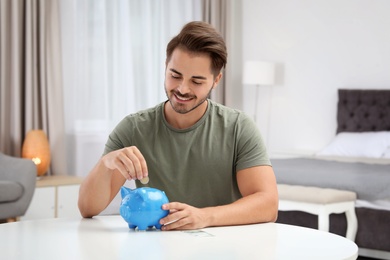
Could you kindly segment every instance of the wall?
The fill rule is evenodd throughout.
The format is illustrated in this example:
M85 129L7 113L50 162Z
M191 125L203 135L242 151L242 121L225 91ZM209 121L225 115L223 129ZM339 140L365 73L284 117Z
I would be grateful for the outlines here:
M259 102L257 122L271 153L284 152L299 152L310 153L320 150L334 137L336 128L337 88L390 88L390 17L387 12L390 8L390 1L384 0L318 0L314 1L298 0L244 0L242 9L243 15L243 60L261 60L275 62L277 66L277 81L274 87L260 87L258 97ZM255 86L243 86L243 105L246 112L254 114Z

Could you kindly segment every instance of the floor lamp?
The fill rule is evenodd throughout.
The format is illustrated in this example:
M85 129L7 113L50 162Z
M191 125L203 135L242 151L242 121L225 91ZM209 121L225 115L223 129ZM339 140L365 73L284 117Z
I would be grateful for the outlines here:
M259 97L259 90L260 86L271 86L275 84L275 64L270 62L258 61L247 61L244 63L243 78L243 85L255 85L256 89L255 100L254 119L257 124L258 101ZM269 98L268 102L269 104L267 120L267 144L268 146L270 123L271 101L271 94L269 94ZM271 93L271 91L268 92Z

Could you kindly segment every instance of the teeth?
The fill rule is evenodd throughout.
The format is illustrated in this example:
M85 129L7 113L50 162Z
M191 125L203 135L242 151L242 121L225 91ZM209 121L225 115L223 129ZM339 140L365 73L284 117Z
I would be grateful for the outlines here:
M176 95L177 98L181 100L186 101L190 100L192 98L188 98L180 97Z

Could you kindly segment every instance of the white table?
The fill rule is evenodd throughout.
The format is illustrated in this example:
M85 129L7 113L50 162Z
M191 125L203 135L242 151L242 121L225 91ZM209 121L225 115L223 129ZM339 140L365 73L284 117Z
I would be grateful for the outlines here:
M273 223L238 226L207 228L192 232L178 231L168 231L164 232L159 230L145 231L135 231L129 229L126 222L119 216L103 216L90 219L55 219L24 221L0 225L0 259L12 260L33 259L73 259L149 259L153 260L158 259L264 259L268 260L273 259L357 259L358 249L355 243L341 236L313 229Z

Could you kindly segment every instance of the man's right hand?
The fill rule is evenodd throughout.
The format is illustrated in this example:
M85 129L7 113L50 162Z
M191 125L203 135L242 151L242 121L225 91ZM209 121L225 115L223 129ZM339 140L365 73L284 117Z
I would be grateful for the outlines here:
M140 180L147 176L148 176L148 171L146 161L141 153L136 146L131 146L122 149L113 151L105 155L101 159L105 167L111 170L117 170L128 180L132 180L136 179Z

